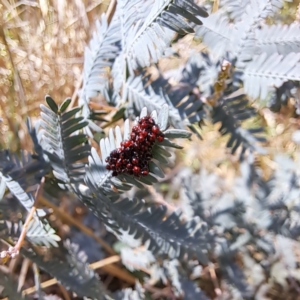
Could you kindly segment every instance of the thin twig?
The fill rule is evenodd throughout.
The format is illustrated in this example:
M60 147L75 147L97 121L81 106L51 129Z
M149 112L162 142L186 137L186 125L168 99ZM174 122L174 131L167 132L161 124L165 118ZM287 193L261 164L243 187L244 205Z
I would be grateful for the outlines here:
M219 0L214 0L212 11L214 14L219 8Z
M221 296L222 294L222 292L219 286L215 271L214 265L212 264L211 263L208 267L208 270L214 286L214 290L217 296Z
M75 91L74 91L72 96L71 98L71 102L68 108L68 110L70 110L76 105L77 97L83 81L83 77L82 74L79 80L77 85L76 86Z
M89 103L89 107L94 110L102 110L107 112L111 112L114 111L114 112L118 110L118 108L102 104L101 104L94 102L90 101Z
M10 247L8 250L0 252L0 259L5 262L6 260L10 258L14 258L18 255L20 250L24 243L27 232L28 227L36 211L37 203L38 205L38 200L41 195L45 181L45 178L43 177L36 192L35 197L35 201L23 226L22 231L20 235L17 243L14 247Z
M71 299L69 295L67 290L60 284L58 284L58 286L63 296L63 299L67 300L71 300Z
M22 263L22 265L18 280L18 290L19 292L22 288L25 282L28 271L29 265L30 267L31 261L29 259L25 258Z
M106 16L108 24L110 24L110 23L115 11L117 2L116 0L111 0L108 8L106 12Z
M38 202L39 199L42 193L44 184L45 182L45 178L43 177L39 185L35 195L35 201L27 218L23 226L21 234L17 243L14 248L15 248L19 251L21 248L24 242L26 236L27 230L31 221L32 220L37 208Z

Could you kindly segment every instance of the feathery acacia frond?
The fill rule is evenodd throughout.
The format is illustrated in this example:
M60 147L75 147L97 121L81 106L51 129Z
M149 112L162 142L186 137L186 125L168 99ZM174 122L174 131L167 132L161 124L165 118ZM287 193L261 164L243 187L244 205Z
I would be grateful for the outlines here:
M130 111L132 108L135 113L140 113L145 106L150 110L155 110L159 111L162 106L167 104L169 112L169 118L170 124L177 128L184 128L181 122L181 118L178 111L172 104L168 97L162 89L156 93L153 88L152 85L147 82L147 78L143 78L141 74L138 76L133 76L129 77L126 83L125 87L126 97L129 102L128 110Z
M49 248L58 246L58 241L60 241L60 236L56 235L55 231L46 220L41 221L39 220L33 219L29 224L26 231L26 239L35 245L40 245L45 246ZM2 239L17 238L21 233L23 226L22 222L16 223L11 222L3 219L0 223L0 235Z
M234 22L236 22L240 21L244 13L249 2L248 0L224 0L220 2L220 4L222 7Z
M101 15L101 22L96 21L96 29L89 44L85 49L84 65L83 70L83 85L79 95L79 105L82 109L78 112L79 116L83 116L84 120L88 122L88 126L84 130L91 138L93 135L92 130L100 132L101 128L93 122L91 115L92 115L91 110L89 106L90 98L96 96L100 93L105 95L109 81L109 71L121 50L120 41L121 41L120 30L120 22L116 15L114 17L109 25L105 15Z
M231 136L227 143L227 147L232 147L232 153L236 153L235 152L239 146L242 146L242 154L248 148L252 150L256 151L260 153L264 153L263 149L257 145L256 146L257 142L261 142L265 141L265 138L259 136L255 136L255 134L260 133L264 130L261 128L256 128L247 130L241 127L241 122L255 115L255 112L253 108L245 108L248 102L243 95L231 98L222 99L220 103L213 108L212 118L214 123L219 122L222 124L219 130L222 135L230 134Z
M283 24L278 24L269 26L265 24L260 28L257 28L255 32L256 43L258 48L260 52L264 52L270 55L276 53L284 55L287 55L292 52L300 52L300 38L299 34L300 30L300 23L293 23L289 25Z
M229 20L224 11L220 10L204 19L203 20L203 25L197 27L195 37L195 39L201 38L202 42L209 47L209 48L217 57L221 57L223 55L227 52L234 52L235 48L233 43L232 45L233 34L234 36L235 29L231 24L230 26Z
M83 73L83 86L80 93L79 105L83 105L89 102L89 98L95 96L104 89L108 81L108 73L107 68L111 67L120 50L120 33L120 23L113 19L109 25L104 14L101 17L101 24L97 19L96 24L96 30L93 35L93 37L90 41L89 47L86 46Z
M233 37L233 43L235 50L237 58L240 64L248 60L251 60L253 55L260 54L256 48L256 39L255 32L259 27L265 18L269 17L283 5L284 0L266 0L268 1L251 0L246 7L245 12L242 16L240 21L235 24L236 31Z
M49 248L52 246L53 247L58 247L58 243L56 242L60 241L60 237L56 234L55 230L51 227L49 223L45 221L41 222L39 222L33 219L29 224L28 229L27 227L26 237L32 244L37 245L41 245L45 246Z
M249 1L237 1L225 3L224 7L218 11L212 14L206 19L203 20L203 25L197 28L196 37L198 38L202 38L204 43L219 57L223 57L226 52L238 59L241 63L245 61L250 60L255 53L256 50L255 45L255 31L266 16L272 12L272 6L270 1L264 1L253 0ZM237 18L236 22L232 24L229 23L229 18L225 15L228 11L232 13L234 12L230 9L236 9L235 14L239 14L241 18ZM227 11L227 7L231 8Z
M175 32L183 34L194 30L185 19L194 23L201 24L201 21L193 15L204 17L208 16L206 11L189 0L178 0L174 1L170 0L155 0L145 20L142 20L142 25L137 24L131 28L131 31L126 41L126 51L129 65L131 69L148 66L152 63L156 63L163 54L165 49L168 47ZM126 11L126 6L123 7Z
M280 87L285 81L291 80L300 81L300 52L296 53L291 52L287 56L283 56L277 53L270 56L266 53L254 57L252 61L247 64L244 69L237 68L236 76L242 79L244 83L245 92L249 95L254 98L258 98L265 99L272 88L276 87Z
M96 182L96 186L107 196L114 199L118 194L119 192L123 192L129 189L132 184L142 188L142 184L150 185L157 182L157 177L164 177L163 172L158 165L166 163L167 159L170 155L166 147L177 147L167 138L187 138L191 135L189 132L182 130L167 130L168 114L168 106L163 104L158 115L155 110L151 115L162 131L166 135L164 141L158 144L155 144L152 150L152 154L154 161L150 161L150 171L148 175L139 178L125 174L118 175L117 177L112 177L112 172L107 170L104 162L105 160L113 150L120 147L121 142L129 138L130 134L130 129L129 120L126 120L124 124L124 134L121 133L120 127L116 127L114 131L111 129L108 137L100 140L101 158L100 158L95 149L92 149L92 154L89 159L89 165L87 171L88 176L91 180ZM147 115L147 108L141 110L140 118L141 118Z
M96 25L96 31L85 51L82 89L79 95L79 107L68 110L72 102L67 98L59 107L50 96L46 96L47 106L41 105L41 116L33 129L28 120L28 126L35 150L34 154L21 153L21 158L7 150L0 152L0 238L10 242L18 238L23 228L24 208L29 212L35 201L34 192L42 177L46 178L47 187L57 185L73 192L107 229L121 240L116 248L144 246L149 255L146 263L140 267L130 261L123 264L130 270L140 270L148 274L142 278L145 290L137 284L136 290L127 289L116 294L116 299L140 299L148 297L152 291L146 287L168 283L168 296L189 299L214 299L224 290L224 297L244 299L265 297L263 288L273 288L272 282L289 283L299 269L291 249L300 239L300 210L299 167L291 160L276 158L271 167L274 171L267 181L258 165L262 161L258 155L266 152L258 144L265 141L262 128L246 129L244 121L251 122L256 113L243 92L254 98L266 98L273 90L277 90L268 105L277 110L291 98L300 112L300 44L298 23L269 25L269 21L282 7L285 0L222 0L213 4L220 9L210 15L192 0L118 0L110 24L104 14ZM58 243L59 238L45 218L38 219L46 213L40 209L27 228L26 241L20 251L23 255L80 297L90 297L94 299L111 299L97 276L88 266L76 250ZM190 166L176 169L165 176L166 167L174 157L175 149L183 148L170 141L179 138L190 138L192 134L184 130L186 126L200 136L202 123L209 118L220 125L220 134L229 136L227 145L233 154L240 148L240 175L232 184L221 176L203 171L197 175L198 163L193 165L194 157L187 157ZM117 113L103 121L101 113L93 112L92 107L97 107L97 103L91 102L100 92L108 104L117 107ZM208 48L196 53L182 47L194 33ZM209 270L215 287L207 289L203 284L205 270ZM123 117L137 117L132 127L129 120L114 128L107 128ZM95 123L106 121L107 136L94 135L93 130L105 132ZM179 59L168 65L170 45ZM174 211L167 202L175 203L175 198L183 212ZM6 289L5 295L21 300L20 295ZM224 161L215 154L212 159L219 167ZM58 247L42 253L37 246ZM133 257L140 248L121 253ZM11 285L7 278L0 277L0 285ZM160 191L165 199L152 199ZM47 175L52 170L56 179L52 181ZM186 157L194 152L192 147L186 151ZM201 148L195 157L200 158L204 152ZM164 298L166 289L161 289Z
M207 248L212 241L208 233L206 233L205 228L198 228L196 220L186 223L182 223L178 214L174 213L167 217L166 212L167 208L163 206L157 208L153 207L147 210L144 202L133 199L123 199L119 201L111 201L99 191L95 182L89 181L87 183L93 195L92 197L87 197L83 196L81 199L87 206L91 208L89 204L93 202L93 211L104 223L110 231L114 232L121 240L132 246L137 246L142 243L146 244L149 250L155 254L166 254L172 257L197 257L202 263L207 264L207 259L205 253ZM88 178L92 181L92 176Z
M157 208L143 209L143 202L135 200L124 199L114 204L116 209L111 211L113 216L123 233L132 234L135 240L141 239L142 243L147 243L149 249L155 254L166 254L172 258L179 257L183 259L186 256L190 258L194 256L203 264L207 264L207 258L204 252L209 248L212 241L204 226L203 228L197 226L197 220L192 220L188 223L182 223L178 214L174 213L166 217L167 208L162 206Z
M248 5L255 5L255 1L241 0L224 0L220 3L222 7L222 9L223 9L229 14L230 18L234 20L236 22L240 21L243 17ZM265 8L267 4L268 6L267 15L265 16L270 16L283 7L284 2L289 2L292 0L268 0L266 1L260 1L262 5L261 6L257 5L256 5L262 12Z
M65 111L70 103L70 99L66 99L59 108L51 97L47 96L46 100L50 108L46 107L45 105L41 105L41 120L40 125L42 129L39 132L40 142L45 152L49 158L55 176L65 185L69 186L73 183L83 181L85 173L83 160L87 158L90 153L90 146L87 142L87 138L85 134L77 132L87 126L88 122L84 120L84 117L76 117L76 115L80 110L80 108L74 108L66 113Z
M96 155L95 151L90 159L90 163L87 172L86 183L89 189L82 193L79 188L76 192L82 202L86 205L105 223L108 228L126 241L127 235L144 243L148 242L149 249L155 253L167 254L175 257L192 256L194 255L204 263L207 262L203 253L202 248L207 246L208 237L204 238L205 234L202 230L196 229L197 222L195 221L181 225L180 217L174 213L165 220L166 208L162 207L156 209L146 210L143 203L126 199L116 202L118 191L127 190L131 185L152 184L157 181L155 176L164 176L158 165L153 164L150 167L150 174L146 176L138 178L128 175L119 175L115 178L112 178L111 171L106 170L103 165L103 158L108 156L112 150L116 149L124 139L129 138L129 122L126 120L124 128L124 135L122 136L120 129L116 129L115 134L111 130L108 138L101 140L100 144L102 160ZM158 116L153 112L151 116L165 134L165 139L161 144L168 146L169 142L167 138L189 137L191 133L181 130L166 130L167 126L168 112L166 104ZM154 146L152 154L154 159L160 163L164 163L169 153L158 144ZM141 118L146 115L146 110L142 110Z
M29 249L30 250L21 249L21 254L38 265L38 267L47 272L67 288L73 291L80 297L88 296L98 300L106 300L111 299L105 294L107 294L98 277L90 267L83 261L81 257L70 248L60 246L57 250L59 254L49 260L45 257L41 255L33 248Z
M203 76L207 70L205 64L205 57L199 56L195 54L191 56L188 62L182 72L180 81L175 85L170 85L168 82L164 83L165 79L161 75L158 79L151 83L151 86L157 95L163 95L167 100L168 105L172 108L171 111L175 111L179 117L173 118L170 115L170 123L176 128L184 128L184 123L191 124L201 121L205 113L203 107L203 103L201 99L201 94L197 90L200 84L203 89L207 88L211 82L205 82L205 76Z
M4 192L6 186L12 195L19 200L20 204L29 212L34 203L34 192L30 191L26 192L26 188L32 187L39 183L43 175L47 174L49 167L42 157L35 157L28 153L22 152L21 160L15 155L10 153L7 149L0 152L0 161L1 181L2 195ZM45 215L45 212L41 209L37 209L37 215L41 217Z
M172 85L161 75L155 80L149 83L149 78L141 75L129 77L127 84L127 96L129 103L128 111L130 115L132 110L139 112L143 106L154 109L159 110L162 104L167 104L169 108L169 121L172 126L178 129L183 129L185 123L192 124L201 121L205 113L203 107L203 103L201 99L201 95L205 96L210 95L213 83L219 72L211 72L211 69L218 70L218 66L214 69L214 64L210 62L207 55L193 54L182 71L180 80L177 85ZM202 94L192 91L196 88L201 90Z

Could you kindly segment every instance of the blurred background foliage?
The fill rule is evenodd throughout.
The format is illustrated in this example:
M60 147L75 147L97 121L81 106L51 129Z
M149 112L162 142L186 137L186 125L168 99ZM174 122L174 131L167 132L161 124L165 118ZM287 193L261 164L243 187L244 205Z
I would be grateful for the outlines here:
M2 149L7 148L13 151L32 148L25 122L27 116L32 117L32 122L40 113L40 104L44 102L45 95L49 94L60 103L67 97L71 97L75 101L82 82L81 73L82 73L84 49L93 32L95 21L109 6L110 0L22 0L18 1L8 0L0 0L0 116L2 120L0 128L0 145ZM170 177L184 166L188 166L197 171L203 168L225 178L229 187L238 170L238 155L230 155L230 149L226 150L227 137L220 137L218 130L219 124L207 124L201 129L202 141L194 137L184 145L186 151L178 152L170 171ZM266 130L268 155L257 157L257 162L265 173L267 179L276 166L272 159L272 155L276 153L284 153L294 156L299 147L293 140L292 135L296 130L300 129L300 120L296 112L292 101L286 106L281 108L280 113L274 113L267 108L257 108L261 116L260 120L251 119L252 125L262 122ZM193 39L192 35L187 35L178 42L175 50L180 54L180 58L162 58L159 64L160 71L166 72L186 62L193 49L204 49L203 45L198 45ZM98 232L102 237L106 234L95 218L86 217L87 213L86 209L73 199L66 197L58 205L65 213L64 217L69 214L75 219ZM300 23L300 7L299 0L294 0L286 3L276 18L285 23L291 23L296 14ZM169 199L177 200L178 196L170 190L169 184L162 184L161 189ZM78 235L76 230L72 238L75 242L97 246L94 239L81 241L83 235ZM60 217L56 216L57 225L62 226L61 231L70 232L64 221L60 221ZM219 8L217 0L214 4L215 9ZM30 281L24 286L30 286L34 281ZM102 259L101 255L90 260Z

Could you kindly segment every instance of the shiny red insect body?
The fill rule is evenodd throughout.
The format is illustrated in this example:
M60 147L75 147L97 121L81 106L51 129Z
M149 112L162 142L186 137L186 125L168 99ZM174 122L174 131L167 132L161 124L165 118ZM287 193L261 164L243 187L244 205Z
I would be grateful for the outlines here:
M137 125L133 127L130 135L130 139L123 141L118 149L114 150L110 153L110 156L105 159L106 164L106 169L111 170L113 176L126 173L126 174L133 175L137 177L146 176L149 174L149 163L152 157L152 148L155 142L155 141L162 142L164 139L164 135L159 128L155 123L152 117L147 116L140 119Z

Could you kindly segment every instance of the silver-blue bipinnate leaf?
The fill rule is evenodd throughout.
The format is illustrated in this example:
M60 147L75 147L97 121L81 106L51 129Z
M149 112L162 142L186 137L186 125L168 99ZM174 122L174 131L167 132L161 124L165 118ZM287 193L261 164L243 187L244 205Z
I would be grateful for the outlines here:
M276 53L269 55L266 53L262 53L261 55L255 56L251 62L247 64L244 70L241 69L245 92L251 97L256 98L266 99L269 92L275 87L279 87L285 82L289 80L300 81L300 52L296 53L292 52L285 56ZM239 69L236 70L239 72Z
M58 247L58 243L57 242L61 240L59 236L56 234L55 230L51 227L49 223L45 221L41 222L34 219L29 223L27 230L26 236L33 244L46 246L47 247Z
M197 16L208 17L207 11L190 0L156 0L144 2L141 8L136 4L139 9L135 15L127 13L127 11L133 11L132 1L123 0L119 2L125 16L130 15L132 20L138 16L142 16L135 22L130 22L130 26L124 31L127 22L122 21L125 38L124 47L124 52L126 55L129 69L132 70L142 67L148 66L152 63L157 63L160 58L164 55L165 50L169 47L175 32L182 34L195 32L192 24L203 24Z
M286 55L292 52L300 52L300 23L295 22L289 25L285 24L277 24L271 25L264 24L259 28L256 29L255 34L257 42L256 44L260 52L264 52L270 55L277 53L282 55Z
M95 183L98 189L111 199L115 199L119 197L119 194L130 189L132 185L142 188L143 184L150 185L157 182L157 178L164 178L164 173L160 166L162 164L168 164L168 158L172 155L167 148L181 148L181 147L171 142L168 138L189 138L191 134L187 131L183 130L166 130L168 117L168 105L164 104L158 114L157 111L152 111L151 116L155 122L159 125L162 132L167 134L169 137L165 137L164 141L160 143L156 142L152 149L153 158L150 162L149 167L149 173L147 176L137 177L126 174L120 174L117 176L112 176L112 171L107 170L105 160L113 150L119 148L122 141L129 139L131 131L129 120L124 121L124 128L122 133L121 129L118 125L115 129L110 129L108 137L101 139L100 144L100 149L101 155L98 154L95 148L92 148L91 154L89 158L89 164L86 168L86 170ZM141 109L140 117L138 117L133 125L137 123L139 119L148 115L147 109L145 107Z
M119 52L119 48L117 43L120 39L119 33L120 31L120 23L113 20L109 25L105 16L104 13L101 17L101 24L97 19L96 24L96 29L91 40L90 41L89 46L86 47L84 55L83 82L83 86L80 93L79 104L82 105L87 102L89 102L89 98L97 95L101 90L105 88L108 79L107 72L107 68L111 67L114 60L117 56Z

